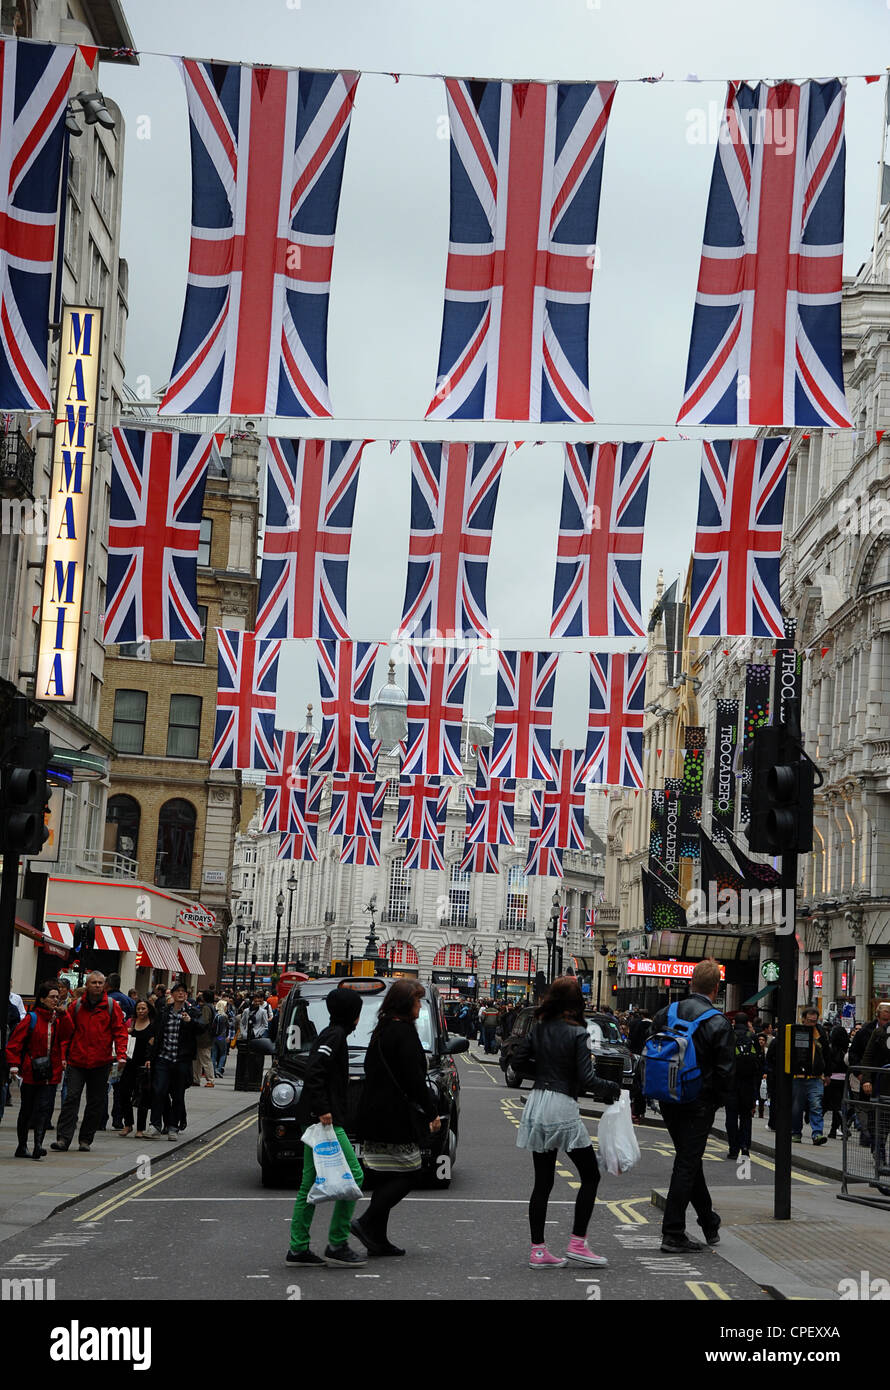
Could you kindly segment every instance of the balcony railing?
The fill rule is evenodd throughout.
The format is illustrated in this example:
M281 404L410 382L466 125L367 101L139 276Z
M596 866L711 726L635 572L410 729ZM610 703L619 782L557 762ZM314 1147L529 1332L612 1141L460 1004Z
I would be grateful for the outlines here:
M499 920L498 930L502 931L535 932L535 919L531 918L521 919L503 918Z
M461 931L459 930L475 931L477 926L477 917L459 914L445 917L437 920L436 925L441 927Z
M35 451L27 442L19 430L14 430L0 436L0 495L7 497L33 497L33 486Z
M70 874L85 870L92 875L99 878L135 880L139 878L139 864L136 860L115 852L101 851L82 848L69 851L61 856L53 871L58 874Z
M417 912L406 908L395 908L384 910L380 916L380 921L382 924L391 923L403 923L413 925L417 925L418 921L418 916Z
M326 910L324 913L324 925L331 925L335 923L336 919L336 913L332 910Z
M597 922L602 924L617 923L620 917L620 910L619 906L602 904L597 907L596 912Z

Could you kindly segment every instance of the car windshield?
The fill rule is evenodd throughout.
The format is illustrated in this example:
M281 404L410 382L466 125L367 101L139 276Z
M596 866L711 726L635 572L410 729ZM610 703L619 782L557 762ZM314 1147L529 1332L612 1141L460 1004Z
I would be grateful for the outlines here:
M286 1055L307 1052L312 1042L330 1022L324 997L317 996L307 999L298 999L290 1016L285 1036L283 1050ZM366 1051L383 998L382 994L362 996L362 1009L356 1029L347 1037L349 1051ZM421 1003L420 1013L415 1025L425 1052L433 1053L433 1024L430 1002L424 999Z
M616 1024L610 1021L588 1019L586 1024L590 1042L597 1044L602 1044L606 1042L614 1044L622 1042L620 1030Z

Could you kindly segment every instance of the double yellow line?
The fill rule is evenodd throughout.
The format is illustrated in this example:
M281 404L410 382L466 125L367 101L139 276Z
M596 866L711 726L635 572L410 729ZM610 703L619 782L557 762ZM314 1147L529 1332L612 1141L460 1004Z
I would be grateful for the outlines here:
M128 1190L106 1200L95 1208L74 1218L75 1222L88 1222L99 1221L132 1200L139 1198L160 1184L178 1175L191 1166L211 1156L238 1135L256 1124L256 1115L252 1112L248 1117L238 1123L192 1155L167 1167L155 1177L139 1180Z

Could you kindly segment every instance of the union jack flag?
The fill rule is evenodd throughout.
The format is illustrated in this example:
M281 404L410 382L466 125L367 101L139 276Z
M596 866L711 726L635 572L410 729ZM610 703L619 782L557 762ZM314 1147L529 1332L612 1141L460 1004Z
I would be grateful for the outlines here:
M584 935L585 939L593 939L595 934L596 913L595 909L585 909L585 926Z
M436 394L426 416L446 418L592 421L587 369L589 310L606 131L616 84L543 84L446 80L451 136L451 219L443 323Z
M553 877L559 879L563 879L562 856L562 849L545 847L541 845L543 806L543 791L531 791L530 798L529 854L524 872L528 876Z
M584 849L584 833L585 790L584 781L586 758L583 750L561 749L553 755L552 782L546 785L542 794L542 813L540 842L541 848L572 849Z
M488 755L485 750L479 748L475 786L467 787L466 794L469 817L466 833L466 844L502 844L515 846L514 822L514 809L516 789L516 780L492 776Z
M407 737L403 746L402 776L421 774L432 776L462 775L461 742L463 711L467 672L473 656L473 649L447 651L440 648L419 649L408 645L408 675Z
M551 778L551 730L555 682L559 654L555 652L511 651L498 650L497 692L493 743L490 758L491 776L525 779Z
M443 840L433 840L421 839L408 842L405 857L405 869L412 869L444 870L445 864L443 849Z
M567 906L562 906L559 910L558 933L559 937L567 937L568 931L569 910Z
M320 801L325 778L313 778L308 775L308 766L315 735L312 731L300 732L275 730L276 767L265 777L264 810L260 829L266 833L296 834L307 835L311 826L317 831Z
M346 611L348 565L361 456L367 441L304 440L269 438L266 474L266 513L256 628L260 636L290 638L348 638Z
M201 640L202 632L197 606L197 560L205 486L215 436L115 428L112 432L112 465L104 642L136 642L144 640Z
M844 82L835 80L823 83L729 84L711 183L680 423L849 426L851 421L844 394L841 342L841 299L844 208Z
M316 642L323 719L317 752L312 762L312 770L342 773L373 770L380 744L371 738L368 726L371 688L375 663L381 644L320 640Z
M75 58L74 47L4 39L0 45L0 270L0 410L52 410L47 362L50 291L54 269L65 114Z
M182 60L189 112L192 161L192 228L186 300L172 377L159 413L325 417L332 413L327 381L327 322L335 228L347 139L358 74L311 72Z
M285 740L293 737L292 756L290 763L283 757L282 761L288 773L287 790L290 797L289 811L291 816L289 833L281 835L277 857L318 862L318 831L321 799L326 779L310 777L309 770L315 735L311 729L299 734L284 734ZM279 732L279 741L283 738Z
M698 513L691 581L689 635L740 635L785 637L778 589L787 470L791 439L774 437L766 439L703 441Z
M584 780L612 785L643 788L642 749L646 656L627 653L590 653L590 672L587 759Z
M640 603L641 561L650 465L654 445L634 443L566 444L562 504L550 636L644 635Z
M384 780L377 783L374 791L370 796L370 804L366 799L358 821L362 829L344 839L340 855L340 864L380 867L380 849L383 821L384 804L388 783Z
M398 817L394 832L394 839L407 839L409 843L405 858L405 868L444 868L444 835L450 786L444 786L434 777L412 776L399 779Z
M218 648L218 681L214 747L211 760L211 768L264 769L273 773L276 767L275 714L278 657L281 645L280 641L257 638L254 632L216 629Z
M498 855L497 848L492 845L480 843L467 846L460 862L460 868L465 871L473 873L490 873L499 874Z
M351 773L332 777L329 833L350 837L360 833L369 836L373 833L371 821L373 803L381 787L385 796L386 782L379 783L374 776L360 773Z
M405 600L398 635L406 637L490 637L486 607L486 579L498 490L507 444L413 443L412 450L411 524Z

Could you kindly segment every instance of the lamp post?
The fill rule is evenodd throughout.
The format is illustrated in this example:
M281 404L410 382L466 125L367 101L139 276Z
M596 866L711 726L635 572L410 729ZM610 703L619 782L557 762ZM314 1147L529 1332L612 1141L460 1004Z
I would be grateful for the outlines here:
M279 891L276 901L276 926L273 959L272 973L274 977L278 972L278 962L280 938L281 922L284 910L284 897L283 892Z
M476 953L476 941L474 937L465 950L465 958L470 957L471 968L475 983L474 984L473 997L474 1001L478 999L478 992L479 988L478 977L478 959Z
M298 881L293 872L285 884L288 890L288 921L287 926L285 970L289 970L291 953L291 937L294 894L298 887Z
M551 934L548 943L548 984L552 983L555 977L556 969L557 935L560 912L560 903L559 894L555 891L552 898L552 904L550 912Z
M344 949L346 954L347 972L347 976L351 975L351 934L349 929L347 932L344 943Z
M600 1007L601 993L602 967L597 972L597 994L596 1005L598 1011ZM599 949L599 953L602 958L606 958L609 954L607 945L602 944Z
M246 952L248 948L248 942L251 952L251 967L249 979L249 991L252 995L256 987L257 942L256 930L252 929L245 941L245 965L246 963Z
M242 918L239 916L235 923L236 937L236 945L233 974L233 981L232 986L233 996L237 991L239 960L238 962L239 949L245 930Z

